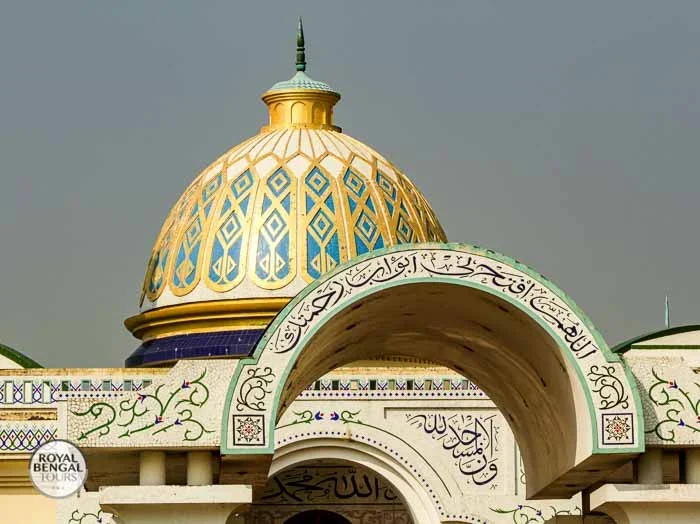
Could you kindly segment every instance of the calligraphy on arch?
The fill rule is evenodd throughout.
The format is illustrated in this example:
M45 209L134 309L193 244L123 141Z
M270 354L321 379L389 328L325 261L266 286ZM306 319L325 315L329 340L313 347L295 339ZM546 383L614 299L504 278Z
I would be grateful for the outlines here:
M523 304L553 329L577 359L582 360L595 355L600 349L586 325L569 306L539 280L520 270L505 263L481 255L445 249L420 249L414 250L393 252L358 262L323 282L307 296L296 305L268 343L269 350L277 354L285 354L295 349L313 324L332 309L342 306L345 301L372 286L380 286L397 280L428 277L451 277L457 280L470 281L495 289Z

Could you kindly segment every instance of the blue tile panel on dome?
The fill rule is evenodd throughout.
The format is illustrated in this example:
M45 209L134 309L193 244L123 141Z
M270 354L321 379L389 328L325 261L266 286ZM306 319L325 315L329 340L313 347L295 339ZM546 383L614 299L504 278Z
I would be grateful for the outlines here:
M228 357L242 357L249 356L264 333L265 329L250 329L244 330L207 333L199 333L178 335L147 341L137 348L125 361L126 367L133 367L171 361L186 358Z
M373 250L405 243L446 241L446 237L426 199L406 177L377 153L346 135L322 129L277 129L258 135L234 148L201 173L172 209L155 243L144 282L142 304L144 310L190 302L187 296L197 288L199 301L267 296L267 291L287 289L286 297L295 296L304 286L356 256ZM237 290L242 284L246 290L242 295Z

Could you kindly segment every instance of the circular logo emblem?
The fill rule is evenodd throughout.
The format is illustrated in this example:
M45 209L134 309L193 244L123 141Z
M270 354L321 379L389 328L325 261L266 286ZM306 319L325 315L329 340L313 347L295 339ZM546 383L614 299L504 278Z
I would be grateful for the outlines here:
M42 494L54 498L63 498L72 495L82 487L87 477L87 468L85 458L79 449L70 442L63 440L55 440L46 443L36 449L31 458L29 466L31 479L34 485Z

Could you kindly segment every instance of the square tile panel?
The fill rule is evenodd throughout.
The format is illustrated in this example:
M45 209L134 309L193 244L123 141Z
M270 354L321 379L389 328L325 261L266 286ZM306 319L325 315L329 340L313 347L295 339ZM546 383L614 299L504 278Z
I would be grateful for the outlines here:
M634 444L634 432L633 415L630 413L604 413L602 416L602 445Z
M264 415L250 414L244 415L233 415L233 439L234 445L251 446L265 446L265 424Z

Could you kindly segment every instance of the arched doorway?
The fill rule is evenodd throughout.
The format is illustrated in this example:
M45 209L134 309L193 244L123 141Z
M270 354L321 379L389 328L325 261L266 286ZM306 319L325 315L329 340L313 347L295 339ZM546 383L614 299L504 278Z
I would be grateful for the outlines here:
M430 498L406 468L381 450L342 439L335 440L318 438L286 444L278 449L271 464L269 477L265 488L253 503L253 524L258 510L267 515L279 515L278 509L294 508L296 513L305 511L304 504L316 505L315 509L335 510L353 522L392 522L398 524L434 522L439 518Z
M338 514L327 510L310 510L298 514L287 520L284 524L351 524L350 521Z
M402 355L433 360L473 379L502 410L518 441L528 479L528 497L570 497L644 449L641 403L636 387L618 356L613 354L587 318L565 294L545 278L518 262L493 252L466 245L420 245L386 249L354 260L307 288L283 310L261 340L252 359L242 361L228 391L227 412L223 419L222 454L272 453L275 423L303 387L333 368L363 358Z
M388 522L399 524L434 521L438 516L431 513L430 501L425 499L417 488L407 481L407 471L400 472L385 456L382 460L346 443L318 439L281 447L271 465L268 481L255 494L247 516L246 524L260 524L315 523L318 517L322 523L347 522L351 524L363 522Z

